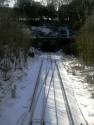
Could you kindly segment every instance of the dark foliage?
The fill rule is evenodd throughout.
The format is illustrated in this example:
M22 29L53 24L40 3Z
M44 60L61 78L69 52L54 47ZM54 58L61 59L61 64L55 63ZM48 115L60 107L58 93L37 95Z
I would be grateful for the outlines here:
M72 2L66 5L62 5L59 9L59 17L60 21L64 24L70 25L72 27L76 29L79 29L82 25L86 19L87 17L90 13L93 7L94 3L94 1L92 0L73 0Z

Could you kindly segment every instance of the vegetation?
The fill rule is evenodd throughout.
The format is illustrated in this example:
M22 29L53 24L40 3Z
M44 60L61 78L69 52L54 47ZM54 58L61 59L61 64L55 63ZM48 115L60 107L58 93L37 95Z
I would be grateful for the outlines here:
M94 18L94 10L91 15L86 19L85 23L80 30L77 36L77 44L79 56L81 59L82 60L88 65L94 65L94 20L93 22Z
M52 1L54 0L47 0L47 6L43 6L41 3L32 1L32 4L30 0L18 0L17 3L16 7L18 7L19 8L11 9L6 8L1 8L0 13L1 20L0 29L0 44L1 48L0 47L1 56L5 54L1 54L4 53L5 53L2 48L8 45L11 50L9 51L13 51L14 54L18 56L19 54L19 49L22 48L25 52L27 47L28 49L28 45L26 41L29 41L28 36L29 35L24 35L24 32L22 31L23 27L23 25L19 23L19 18L23 17L32 19L33 18L43 18L45 17L50 18L54 19L53 18L57 17L57 12L56 10L58 5L58 15L60 20L63 25L68 25L80 32L77 35L77 44L73 43L70 47L70 51L79 55L87 64L93 63L94 59L93 58L93 54L91 54L93 50L93 23L90 22L93 17L91 16L88 17L92 10L94 5L94 0L71 0L73 1L69 0L68 1L66 4L63 4L62 0L58 1L59 0ZM67 45L62 49L67 50ZM76 47L78 52L76 53ZM6 12L7 10L7 14ZM18 14L19 12L19 16Z
M62 5L59 9L59 17L60 21L64 24L66 24L70 26L75 29L79 29L83 24L87 17L90 13L92 9L94 4L94 0L71 0L73 1L68 4L64 5Z
M94 65L94 51L93 53L94 47L94 20L93 22L94 18L94 0L72 0L72 2L70 2L70 3L66 5L62 5L59 9L59 18L62 24L64 25L68 25L75 29L76 29L77 32L76 37L76 44L73 45L71 49L75 49L74 50L79 57L81 61L82 61L87 65L92 66L90 65Z
M21 13L30 18L41 18L45 17L50 18L48 17L53 18L56 16L56 11L54 5L51 3L50 3L46 6L43 5L39 2L34 2L33 0L32 5L30 1L21 1L17 3L17 7L18 6Z
M3 72L4 79L8 79L6 77L7 72L12 68L11 66L15 65L14 68L15 71L16 68L18 64L20 68L22 63L23 60L23 66L26 60L26 53L28 49L29 45L29 34L25 32L24 31L25 26L19 23L19 19L17 19L17 15L14 16L14 12L16 12L12 9L8 8L0 8L0 18L1 16L0 21L0 68L1 72Z

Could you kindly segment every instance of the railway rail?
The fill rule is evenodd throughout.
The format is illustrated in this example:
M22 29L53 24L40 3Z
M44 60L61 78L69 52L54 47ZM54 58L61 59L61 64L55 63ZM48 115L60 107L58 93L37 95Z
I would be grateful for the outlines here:
M28 124L23 124L25 125L79 125L75 123L75 122L71 109L66 92L66 90L63 83L59 67L56 59L51 57L50 53L49 55L45 56L47 57L42 59L38 75L32 97L31 102L30 108L29 110L30 116L30 120ZM88 125L82 122L82 123L79 124L80 125ZM59 118L60 120L59 115L60 116L62 121L60 124ZM60 94L60 98L59 100L58 94ZM62 103L60 103L63 105L59 105L61 100ZM64 118L66 118L66 120L64 123ZM61 116L60 114L61 111Z

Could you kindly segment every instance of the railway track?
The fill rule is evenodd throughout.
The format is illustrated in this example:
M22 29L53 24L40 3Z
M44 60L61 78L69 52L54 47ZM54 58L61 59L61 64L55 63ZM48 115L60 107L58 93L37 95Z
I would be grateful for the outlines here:
M38 102L42 92L43 92L43 99L42 99L43 101L42 104L43 102L42 107L43 105L42 109L41 113L42 111L41 115L40 113L41 117L39 123L42 124L44 124L44 120L41 118L45 115L43 115L44 113L42 112L45 112L44 108L45 108L46 103L45 103L47 99L45 99L45 93L46 85L46 81L48 77L49 73L51 66L50 68L51 64L50 66L46 63L48 63L48 55L47 57L46 61L47 60L45 65L44 62L44 60L41 64L40 69L36 83L35 87L34 91L35 90L33 94L33 97L30 110L31 114L31 120L30 125L32 125L36 124L36 121L34 119L35 115L34 117L36 111L35 111L38 104ZM43 72L44 74L44 78L42 80L43 80L41 84L41 82L40 78L41 80L42 75L43 76L42 72L43 68L42 70L44 64L45 67L45 71ZM51 63L50 60L49 63Z
M79 123L81 124L76 124L71 109L66 92L66 90L63 83L60 71L60 69L57 62L56 63L56 59L51 57L50 53L49 55L42 59L38 75L34 89L34 91L32 97L30 108L29 110L30 114L30 121L28 125L86 125L88 124ZM26 123L25 125L27 125Z
M71 111L67 97L65 89L63 83L60 73L57 63L55 62L57 70L58 77L60 82L62 93L66 107L66 109L69 121L70 125L75 125L72 115Z

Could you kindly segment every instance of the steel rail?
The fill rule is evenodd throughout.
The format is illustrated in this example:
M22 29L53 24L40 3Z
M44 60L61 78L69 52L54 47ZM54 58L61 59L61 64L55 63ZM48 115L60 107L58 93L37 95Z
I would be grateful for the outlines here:
M33 95L32 95L30 107L28 111L28 114L31 112L32 112L34 105L33 103L35 99L36 91L38 87L39 82L38 82L40 78L43 64L43 60L42 58L41 63L38 71L38 75L35 83L36 83L34 88ZM19 125L24 125L26 121L24 121L24 124L22 119L22 121L20 120L21 118L23 115L20 117L20 119L19 118L16 124ZM28 125L30 125L30 122L32 121L28 121ZM24 118L28 116L28 115L26 116L23 118L26 119Z
M50 91L53 78L55 69L55 67L52 71L52 76L51 77L49 86L47 95L45 99L44 100L44 106L43 110L42 115L41 125L45 125L45 117L46 107L48 99L48 98ZM52 67L52 62L51 65Z
M29 111L31 114L31 119L32 119L33 112L34 112L35 101L36 97L39 84L41 74L42 70L43 63L43 59L42 59L40 67L36 81L35 87L34 90L31 101L31 103ZM32 121L30 119L30 123L28 123L32 125Z
M69 124L71 125L75 125L72 114L69 103L67 97L65 89L61 76L58 65L55 61L56 69L57 67L57 72L60 83L63 97L64 97L64 100L65 104L68 117L69 121Z
M59 125L58 116L57 105L56 96L56 92L54 80L53 78L53 87L54 93L54 97L55 109L56 117L57 125Z
M36 92L35 99L33 101L33 105L34 105L32 110L31 111L31 120L30 125L34 124L33 123L33 118L35 110L35 108L37 104L39 98L39 94L38 96L37 95L37 89ZM43 86L42 85L41 89L39 93L40 94L44 85L45 85L47 78L50 70L50 66L47 72L46 70L46 74L44 79ZM36 95L37 97L37 99L36 100ZM39 84L39 79L38 82Z
M42 70L43 62L43 61L42 59L40 67L36 81L35 87L34 90L31 101L31 103L29 111L30 113L33 109L34 102L37 92L36 94L38 87L40 78Z
M35 106L36 106L40 95L43 88L44 86L45 88L45 79L41 87L37 97L36 99ZM48 74L47 71L47 64L46 66L46 75L48 75L50 69L48 69ZM47 59L48 61L48 56Z
M85 117L79 105L77 98L75 97L75 93L74 96L75 99L80 112L83 118L83 120L84 120L86 125L89 125L88 122ZM80 124L83 125L83 123ZM80 73L82 73L81 71ZM64 64L63 63L63 65L64 65ZM65 69L66 69L66 68L65 67ZM93 71L94 71L94 70L93 69ZM73 88L72 87L72 89L73 89Z

